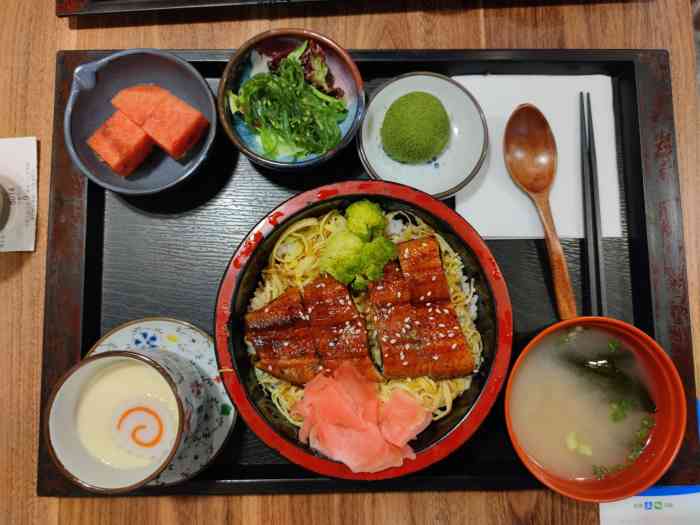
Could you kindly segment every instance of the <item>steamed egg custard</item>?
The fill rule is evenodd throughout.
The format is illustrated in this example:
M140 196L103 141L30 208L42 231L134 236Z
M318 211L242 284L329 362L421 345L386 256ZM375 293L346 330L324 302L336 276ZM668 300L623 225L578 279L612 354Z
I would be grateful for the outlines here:
M143 468L153 463L160 462L171 452L176 437L178 406L174 395L167 381L154 369L140 361L124 361L107 366L93 377L82 390L77 407L77 425L78 435L83 445L94 458L114 468L127 469Z

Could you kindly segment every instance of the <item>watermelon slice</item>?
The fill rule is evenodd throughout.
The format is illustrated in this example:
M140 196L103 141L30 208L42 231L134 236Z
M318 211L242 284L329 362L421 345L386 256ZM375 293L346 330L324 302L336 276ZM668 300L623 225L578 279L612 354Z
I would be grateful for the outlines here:
M111 101L113 106L124 113L130 119L141 127L161 101L170 92L156 85L144 84L134 86L121 90Z
M99 158L110 166L119 175L128 176L141 164L150 153L154 144L151 138L137 125L133 122L121 111L117 111L92 134L87 143Z
M205 131L209 127L209 123L202 113L180 99L168 92L161 100L143 124L144 131L161 147L171 156L177 159L182 158L193 145L197 143Z

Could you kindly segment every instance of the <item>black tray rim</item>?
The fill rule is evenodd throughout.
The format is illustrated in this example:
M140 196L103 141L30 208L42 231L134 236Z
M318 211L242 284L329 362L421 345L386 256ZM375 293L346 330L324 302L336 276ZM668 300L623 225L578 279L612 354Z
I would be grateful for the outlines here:
M583 49L570 50L504 49L476 50L449 49L445 50L352 50L353 58L366 62L395 60L403 62L469 60L493 64L529 61L540 63L570 63L624 62L634 66L637 103L639 110L637 122L642 153L643 194L645 211L658 211L660 219L646 223L642 234L648 244L652 306L658 313L653 319L655 337L667 342L671 353L685 349L692 369L692 352L682 218L671 90L669 55L667 50ZM56 372L47 367L46 355L50 349L63 348L69 359L78 360L87 335L82 333L84 280L87 273L84 248L88 238L95 234L85 222L88 193L95 192L83 181L58 200L55 196L61 185L55 174L51 181L47 265L42 387L42 408L51 388L50 379ZM134 495L177 494L239 494L262 493L387 491L402 490L462 490L461 475L425 476L402 478L398 482L344 483L339 487L336 480L307 476L287 478L219 481L199 480L158 491L146 490ZM75 329L64 341L52 342L50 320L69 320L57 310L56 301L59 291L49 285L58 283L60 260L55 248L61 242L68 243L69 257L80 262L79 267L70 269L61 281L73 285L75 300L81 314L63 332ZM37 494L41 496L72 495L88 495L72 489L53 491L49 482L52 464L46 464L45 443L42 435L39 446ZM234 50L170 50L190 62L226 62ZM57 52L56 103L60 97L59 81L64 60L73 56L88 59L108 54L110 51L61 51ZM52 174L58 172L60 142L56 138L61 116L55 110L52 152ZM57 226L67 215L80 220L71 232L62 232ZM487 490L499 490L501 483L497 474L478 488ZM698 465L697 428L691 424L688 431L694 438L694 463ZM695 403L689 398L690 423L695 422ZM521 488L539 487L533 478ZM694 375L690 370L690 386L694 386ZM644 100L651 100L652 104L640 104Z
M324 0L154 0L111 0L97 3L93 0L56 0L56 15L60 17L73 16L121 14L126 13L142 13L157 12L169 10L185 10L199 8L234 7L243 7L285 5L299 3L319 2Z

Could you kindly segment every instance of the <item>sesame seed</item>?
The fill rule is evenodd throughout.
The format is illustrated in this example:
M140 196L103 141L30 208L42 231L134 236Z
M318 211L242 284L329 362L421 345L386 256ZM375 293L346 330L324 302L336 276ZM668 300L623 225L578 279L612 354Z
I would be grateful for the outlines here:
M410 350L410 343L406 343L404 346L404 348L408 350L409 348Z
M420 296L419 300L422 301L425 299L425 296Z
M427 243L423 242L421 242L421 247L427 247Z
M416 321L413 322L418 326L422 325L421 324L420 322L416 320Z
M267 371L271 371L272 370L272 366L270 365L269 364L267 368L269 370Z
M440 323L439 322L438 327L443 328L445 328L445 324L444 323Z
M397 293L397 297L399 298L401 297L401 293L399 290Z
M454 332L448 332L448 337L454 337Z
M428 297L430 297L432 294L431 290L430 292L429 290L426 295Z
M405 359L405 355L403 351L401 351L399 355L401 360L404 360Z
M394 344L396 343L396 339L392 339L388 342L390 342L390 344Z
M404 322L407 323L410 321L410 316L408 316L404 318Z
M334 347L336 346L336 343L332 341L330 342L329 343L329 347L333 348Z
M382 285L378 285L376 289L380 291L384 289L384 286Z
M455 349L457 348L457 344L455 343L454 342L451 346L451 349Z
M436 281L437 277L438 276L433 275L431 278L431 281L434 281L432 282Z
M288 341L284 341L283 344L284 347L288 347L289 346L289 342Z
M406 366L409 364L407 363L409 362L406 361L402 362L403 367L404 366Z
M437 355L433 355L432 358L433 360L437 361L439 358L439 356Z
M382 337L382 341L387 342L389 340L388 335L387 337L386 335Z

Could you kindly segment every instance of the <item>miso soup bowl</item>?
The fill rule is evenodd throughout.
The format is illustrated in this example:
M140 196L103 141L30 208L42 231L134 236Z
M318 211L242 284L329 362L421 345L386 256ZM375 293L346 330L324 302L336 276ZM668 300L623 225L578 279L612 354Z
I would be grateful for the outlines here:
M635 495L656 483L672 464L680 448L685 433L687 408L683 385L674 364L659 344L639 329L627 323L615 319L600 317L577 317L556 324L539 333L525 348L514 365L506 387L505 400L505 417L510 438L517 453L523 463L538 480L553 490L576 500L591 502L606 502L619 500ZM513 428L510 409L511 403L512 386L521 366L530 352L535 350L543 339L554 332L573 329L577 327L596 328L609 332L634 354L640 366L649 379L649 389L656 406L655 425L650 434L649 442L638 459L622 471L599 480L572 480L553 475L540 465L525 452Z

